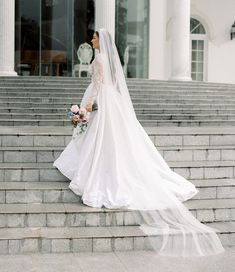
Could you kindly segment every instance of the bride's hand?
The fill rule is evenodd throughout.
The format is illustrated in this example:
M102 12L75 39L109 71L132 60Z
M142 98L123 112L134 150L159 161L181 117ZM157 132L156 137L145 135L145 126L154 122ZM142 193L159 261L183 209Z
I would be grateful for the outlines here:
M91 103L87 105L86 108L87 112L92 112L92 103Z

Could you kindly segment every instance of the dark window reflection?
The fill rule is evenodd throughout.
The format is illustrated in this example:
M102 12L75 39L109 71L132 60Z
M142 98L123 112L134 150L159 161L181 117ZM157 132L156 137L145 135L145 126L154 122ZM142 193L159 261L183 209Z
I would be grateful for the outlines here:
M120 58L123 66L124 72L127 77L138 78L148 78L148 57L149 35L149 0L116 0L116 24L115 39L117 46Z
M16 31L15 40L15 61L16 69L20 75L65 76L71 76L74 64L78 62L77 57L77 52L78 46L82 43L90 41L93 34L94 24L94 0L15 0L16 13L15 26Z

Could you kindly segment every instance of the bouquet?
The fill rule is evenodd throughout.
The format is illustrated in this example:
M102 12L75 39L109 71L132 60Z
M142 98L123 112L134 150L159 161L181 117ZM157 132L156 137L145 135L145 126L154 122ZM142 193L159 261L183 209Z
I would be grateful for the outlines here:
M79 108L79 106L77 105L72 105L69 112L68 111L68 116L70 119L75 129L78 125L80 128L80 133L84 132L86 127L87 127L89 121L90 113L92 111L98 110L97 109L97 104L93 104L91 110L88 110L85 108Z

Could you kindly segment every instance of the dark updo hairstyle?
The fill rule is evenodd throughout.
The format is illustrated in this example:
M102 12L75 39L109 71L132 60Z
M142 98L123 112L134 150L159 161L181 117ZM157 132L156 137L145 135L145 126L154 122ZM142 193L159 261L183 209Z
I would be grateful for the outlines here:
M97 31L95 31L95 33L99 39L99 32Z

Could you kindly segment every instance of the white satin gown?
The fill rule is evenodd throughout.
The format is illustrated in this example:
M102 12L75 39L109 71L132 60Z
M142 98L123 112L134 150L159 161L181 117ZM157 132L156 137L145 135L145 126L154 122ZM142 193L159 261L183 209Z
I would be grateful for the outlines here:
M91 117L85 132L79 133L79 128L75 128L73 138L54 164L63 174L71 180L69 187L75 194L81 196L83 203L92 207L121 208L129 209L138 211L140 229L148 236L157 235L160 241L150 240L153 247L160 255L187 256L202 256L220 253L224 251L220 241L214 230L199 222L188 210L182 202L193 197L198 192L194 185L170 169L138 121L131 105L116 87L111 84L104 83L103 62L102 54L98 54L92 64L92 81L85 92L81 104L82 108L91 103L97 102L98 110L91 113Z
M130 117L125 114L123 105L123 101L119 92L115 90L113 86L107 86L103 84L103 80L102 57L99 53L95 58L91 66L92 70L92 81L85 92L81 104L83 107L90 103L96 102L98 106L98 110L91 113L90 121L85 132L80 134L75 131L73 139L71 141L54 164L63 174L71 180L69 187L73 192L81 197L84 204L94 207L100 207L115 208L126 207L132 209L156 209L169 206L169 201L176 198L181 202L193 197L198 192L194 185L170 169L136 118Z

